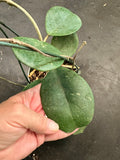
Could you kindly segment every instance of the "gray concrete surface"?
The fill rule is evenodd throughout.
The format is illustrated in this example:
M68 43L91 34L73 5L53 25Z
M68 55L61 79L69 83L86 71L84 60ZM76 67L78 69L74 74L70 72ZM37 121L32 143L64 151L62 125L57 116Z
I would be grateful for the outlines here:
M25 7L33 16L39 25L44 36L46 35L44 27L44 21L45 15L48 9L53 6L57 5L66 7L81 17L83 23L82 27L78 33L80 41L80 44L83 40L87 41L87 45L81 52L77 58L76 63L81 67L82 75L89 83L93 91L95 98L95 113L94 118L92 122L85 131L84 134L79 135L70 137L65 139L54 142L50 142L46 143L36 150L36 154L40 160L110 160L120 160L120 0L55 0L44 0L46 1L38 0L25 0L23 1L18 1L18 3ZM37 36L33 28L27 18L18 10L3 3L0 3L0 20L10 26L18 33L22 36L25 36L37 38ZM22 84L26 83L22 73L19 67L17 62L9 48L1 47L0 45L0 75L7 78L11 80ZM0 102L6 99L10 96L15 94L19 92L22 88L8 83L0 79ZM10 32L8 36L13 36ZM0 32L0 37L4 37L3 36ZM30 156L25 160L30 159Z

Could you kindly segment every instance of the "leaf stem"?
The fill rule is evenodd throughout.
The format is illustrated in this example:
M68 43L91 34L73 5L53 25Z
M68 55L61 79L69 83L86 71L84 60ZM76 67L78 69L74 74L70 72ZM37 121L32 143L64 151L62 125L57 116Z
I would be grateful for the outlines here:
M43 52L31 45L23 42L19 40L12 38L0 38L0 45L10 46L11 47L16 47L21 49L32 50L37 52L43 55L44 56L49 56L56 57L60 58L69 62L73 62L72 61L71 57L66 57L58 55L51 53L45 53Z
M23 42L19 40L12 38L0 38L0 41L5 42L6 42L10 43L9 47L11 44L11 47L13 43L15 48L16 44L19 45L16 47L20 46L22 50L23 49L26 49L29 48L35 51L40 53L41 54L45 56L50 56L46 54L41 51L33 46L29 44ZM25 48L23 48L23 47L24 47ZM26 47L27 47L28 48L26 48Z
M73 58L74 61L76 57L81 50L87 43L86 41L83 41L81 45L77 51Z
M13 84L17 86L25 87L25 85L22 85L9 80L5 78L0 76L0 80L1 79L9 83Z
M18 60L19 65L22 71L24 76L28 83L30 83L28 79L27 75L26 75L22 65L20 61ZM20 36L15 32L9 27L4 24L4 23L0 22L0 25L2 23L2 25L8 29L17 36ZM5 36L7 39L8 37L8 36L2 28L0 26L0 29Z
M0 21L1 26L2 25L13 33L18 37L20 36L8 26L2 22ZM8 38L7 36L6 38Z
M8 38L8 37L4 30L0 27L1 32L3 33L6 38Z
M30 81L28 79L27 75L26 75L22 65L20 61L18 59L18 62L22 71L24 76L28 83L30 83Z
M21 10L29 19L33 25L37 33L40 40L43 41L43 39L40 31L38 26L35 21L29 13L22 7L13 1L11 0L0 0L0 2L5 2L9 4L10 5L12 5L17 8Z
M49 36L48 34L44 39L44 42L46 42Z

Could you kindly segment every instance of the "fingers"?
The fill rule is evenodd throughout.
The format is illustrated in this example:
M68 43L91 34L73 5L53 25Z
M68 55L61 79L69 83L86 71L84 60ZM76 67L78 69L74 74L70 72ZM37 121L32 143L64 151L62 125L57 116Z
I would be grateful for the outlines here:
M40 113L37 113L34 111L28 108L24 105L20 104L15 104L18 106L16 106L18 110L18 112L17 110L18 115L16 120L18 124L21 124L21 126L25 127L25 128L35 132L38 134L51 134L56 132L60 129L59 128L58 124L44 116L39 114Z
M74 131L70 133L66 133L60 130L57 132L53 134L47 135L45 137L45 141L53 141L65 138L72 135L74 133L79 129L75 129Z
M69 136L70 134L64 132L60 130L54 134L46 135L45 137L45 141L53 141L57 140L62 139Z
M0 152L0 160L20 160L24 158L34 151L36 148L44 143L44 135L41 135L43 134L36 136L33 132L27 131L29 132L26 132L24 136L23 136L17 141L13 144L5 149L1 151Z
M40 95L40 90L41 84L38 85L32 88L17 94L9 99L11 100L11 101L24 104L26 107L30 108L35 111L37 112L41 111L39 110L43 108L42 107Z
M44 116L44 111L42 114L38 114L42 112L42 106L40 100L40 86L41 86L40 84L24 92L22 92L14 96L7 101L9 101L14 103L14 108L13 107L12 111L15 110L16 113L17 111L18 117L17 115L17 120L18 124L20 124L24 127L33 131L39 134L43 133L47 134L56 133L54 132L58 131L59 127L55 122L49 119Z

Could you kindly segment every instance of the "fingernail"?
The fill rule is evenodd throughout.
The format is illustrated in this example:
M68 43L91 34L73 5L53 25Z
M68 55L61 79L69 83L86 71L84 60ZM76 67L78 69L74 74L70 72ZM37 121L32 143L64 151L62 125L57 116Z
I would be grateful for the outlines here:
M53 121L50 121L49 126L49 130L54 131L58 131L59 129L59 128L58 124Z

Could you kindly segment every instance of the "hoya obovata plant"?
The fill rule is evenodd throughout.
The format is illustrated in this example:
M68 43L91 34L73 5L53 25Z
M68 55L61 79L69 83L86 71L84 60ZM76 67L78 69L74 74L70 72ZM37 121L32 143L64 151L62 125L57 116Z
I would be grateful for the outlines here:
M79 42L78 37L76 32L81 28L82 24L81 19L77 15L73 13L69 10L63 7L59 6L52 7L46 14L45 26L47 35L43 41L43 39L39 29L37 25L33 19L27 11L23 8L14 2L10 0L0 0L0 2L5 2L18 8L26 14L33 24L38 34L39 39L35 39L26 37L18 37L18 36L13 39L9 38L0 38L0 45L4 45L11 46L16 57L19 61L28 66L34 70L41 71L46 73L46 75L43 79L39 79L27 85L24 90L28 89L40 83L42 84L41 86L40 95L42 103L43 108L47 117L53 120L59 124L60 129L66 132L72 132L74 129L79 128L79 132L78 130L77 133L82 133L86 127L91 121L93 117L94 111L94 99L92 91L88 83L80 76L73 70L78 68L75 62L75 56L73 56L78 48ZM51 44L46 42L48 36L52 36ZM68 69L67 66L71 66L71 69ZM0 23L5 26L2 22Z

